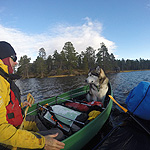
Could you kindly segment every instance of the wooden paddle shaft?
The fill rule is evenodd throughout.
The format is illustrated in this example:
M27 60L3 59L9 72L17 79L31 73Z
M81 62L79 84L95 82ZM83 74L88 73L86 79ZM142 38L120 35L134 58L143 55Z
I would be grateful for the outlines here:
M110 95L108 95L113 101L114 102L125 112L129 111L128 110L122 106Z
M19 129L23 129L23 127L26 116L29 106L27 106L25 112L25 116L22 123L19 128ZM17 150L17 147L13 147L12 150Z
M27 101L31 104L33 104L35 100L34 99L33 97L29 92L27 96ZM29 106L27 106L25 110L25 113L23 121L19 128L19 129L23 129L24 122L26 118L27 112L28 112ZM17 150L17 147L13 147L12 150Z

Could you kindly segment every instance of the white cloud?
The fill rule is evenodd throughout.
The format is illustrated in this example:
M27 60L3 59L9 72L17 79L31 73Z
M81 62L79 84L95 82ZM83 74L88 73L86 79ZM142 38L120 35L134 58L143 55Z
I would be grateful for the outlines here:
M51 32L48 31L49 34L39 34L29 35L20 31L16 29L4 27L5 26L0 25L0 41L6 41L10 43L15 49L19 57L26 55L32 58L32 61L34 61L38 55L38 51L42 46L46 51L47 56L53 54L54 50L58 50L59 53L62 49L65 43L69 41L72 42L77 52L85 51L88 46L92 46L94 49L98 49L100 46L100 42L104 42L110 52L112 52L116 48L115 43L107 39L101 35L102 31L102 25L101 23L96 21L92 22L89 18L86 18L86 22L83 25L79 26L71 26L67 25L67 26L62 25L58 25L54 28L51 29Z

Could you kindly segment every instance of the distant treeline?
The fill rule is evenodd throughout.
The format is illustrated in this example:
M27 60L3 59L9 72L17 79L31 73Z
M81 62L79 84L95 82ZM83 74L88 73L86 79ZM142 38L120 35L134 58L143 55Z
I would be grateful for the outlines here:
M69 75L73 74L74 75L87 74L88 70L94 68L99 65L100 67L104 69L105 72L118 72L128 70L141 70L150 69L150 60L145 60L140 58L139 60L128 60L130 59L124 60L125 59L119 60L115 59L113 53L109 54L108 52L108 48L106 47L104 43L100 43L100 48L97 49L97 51L90 46L86 48L86 50L81 52L81 54L78 53L71 42L66 42L60 53L59 54L57 50L55 50L53 55L48 55L50 56L46 57L46 53L44 48L39 49L39 55L33 63L30 63L31 58L30 57L29 59L27 55L22 56L19 61L18 65L17 74L21 75L23 78L38 77L44 77L58 75Z

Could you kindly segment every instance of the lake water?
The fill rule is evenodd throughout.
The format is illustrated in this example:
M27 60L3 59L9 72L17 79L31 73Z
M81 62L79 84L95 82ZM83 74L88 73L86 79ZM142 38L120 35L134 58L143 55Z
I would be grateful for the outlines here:
M36 102L38 102L44 99L54 96L56 96L67 91L86 85L85 81L86 77L87 76L73 76L73 77L53 78L45 78L41 79L39 78L23 79L17 80L16 83L20 89L22 97L21 95L22 100L24 100L26 99L26 95L30 92L34 97ZM109 74L107 75L109 79L112 86L113 91L115 99L122 104L124 103L126 98L131 90L132 89L140 82L143 81L150 81L150 71L135 71L133 72L129 72L119 73Z
M35 100L36 103L43 100L53 96L56 96L60 94L79 87L86 85L85 81L86 77L87 76L76 76L72 77L54 78L47 78L39 79L35 78L27 79L21 79L16 81L16 83L20 89L21 91L21 97L22 101L26 99L27 94L30 92L33 96ZM114 97L121 105L125 106L125 100L131 90L136 86L142 81L150 81L150 71L136 71L132 72L126 72L122 73L106 74L109 79L113 90L114 96ZM113 126L117 125L120 121L120 119L118 116L120 112L122 112L114 103L111 115L111 119ZM99 140L97 136L94 140Z
M108 77L110 80L113 90L114 95L117 100L118 101L122 103L124 103L124 102L130 91L142 81L150 81L150 71L135 71L133 72L128 72L113 74L109 74Z
M45 78L41 79L39 78L23 79L17 80L16 83L20 89L21 91L21 97L22 101L26 99L27 94L30 92L33 96L35 98L35 102L38 102L44 99L54 96L56 96L62 93L66 92L70 90L75 89L84 85L86 85L85 81L86 77L84 76L73 76L73 77L49 78Z

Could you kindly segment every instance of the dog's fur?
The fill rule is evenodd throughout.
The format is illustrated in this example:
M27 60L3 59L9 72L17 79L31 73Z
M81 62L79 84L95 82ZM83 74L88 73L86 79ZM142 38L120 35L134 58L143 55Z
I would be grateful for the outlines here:
M98 66L96 69L92 70L89 71L88 76L86 80L87 84L88 83L90 87L89 93L86 95L87 101L102 101L100 102L104 103L104 100L106 96L106 94L108 90L108 84L109 80L106 76L103 70L104 69L102 69Z

